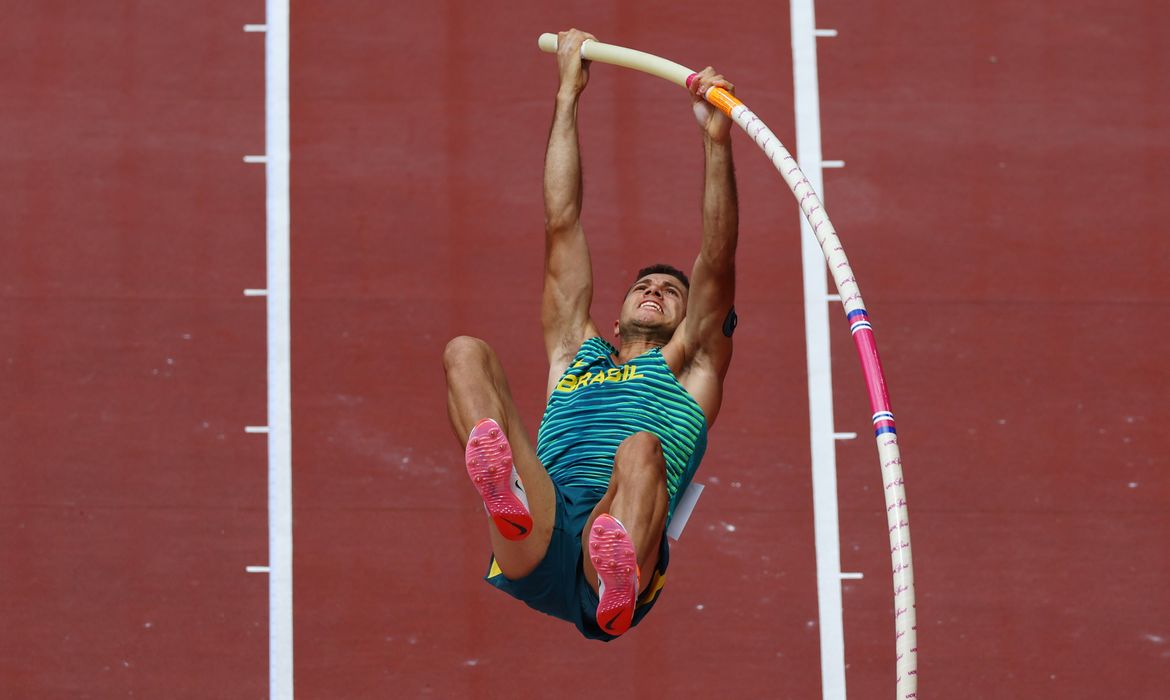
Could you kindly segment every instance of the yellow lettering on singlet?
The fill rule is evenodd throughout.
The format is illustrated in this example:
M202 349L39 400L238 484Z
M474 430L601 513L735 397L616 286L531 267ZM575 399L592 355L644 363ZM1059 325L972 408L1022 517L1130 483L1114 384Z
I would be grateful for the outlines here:
M555 390L559 392L573 392L597 384L608 382L622 382L645 377L634 364L628 364L620 368L611 368L607 370L600 370L596 373L586 372L580 375L567 374L560 379ZM578 362L577 366L585 363Z
M638 373L638 369L636 365L630 364L624 367L622 371L621 381L626 381L638 378L644 378L644 375Z

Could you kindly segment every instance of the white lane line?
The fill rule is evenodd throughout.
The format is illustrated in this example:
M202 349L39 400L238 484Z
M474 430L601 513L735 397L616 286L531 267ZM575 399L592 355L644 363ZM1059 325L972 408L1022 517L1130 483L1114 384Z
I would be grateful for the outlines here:
M262 297L267 296L267 289L250 289L244 289L243 292L244 296L249 297Z
M860 572L842 572L840 576L842 580L860 580L864 578L864 574Z
M816 29L813 34L817 37L834 37L838 36L838 31L835 29Z
M856 432L835 432L833 436L835 440L849 440L856 439L858 435Z
M269 426L245 426L245 432L249 434L265 434L269 433Z
M841 168L845 167L845 161L841 160L827 160L822 162L822 168Z
M830 295L825 257L807 220L801 217L801 244L804 287L814 521L822 690L822 700L846 700L837 488L828 314L830 300L841 301L838 294ZM816 40L817 36L836 36L835 30L816 30L813 0L793 0L790 4L796 122L796 141L798 160L809 183L824 201Z
M266 215L267 301L268 457L269 614L269 697L274 700L291 700L294 696L292 474L291 439L290 314L290 205L289 180L290 154L289 77L289 0L267 0L265 44L266 157Z
M263 155L246 155L242 157L244 163L255 164L262 164L267 163L267 156Z
M246 24L242 26L244 32L255 33L263 33L267 31L267 26L263 24Z
M270 568L267 566L251 565L246 567L246 573L269 573Z

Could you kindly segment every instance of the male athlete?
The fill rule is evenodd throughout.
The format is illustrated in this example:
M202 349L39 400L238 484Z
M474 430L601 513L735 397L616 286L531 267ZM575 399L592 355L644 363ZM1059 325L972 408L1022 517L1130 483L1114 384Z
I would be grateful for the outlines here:
M455 434L464 446L468 473L485 503L493 554L486 580L539 611L570 621L588 638L610 641L640 621L653 605L664 583L669 551L665 529L706 448L707 432L720 410L723 382L732 354L734 267L738 219L729 119L699 97L714 85L733 91L733 86L708 67L691 83L693 109L702 131L705 159L701 249L690 276L665 264L642 269L626 295L613 327L617 348L605 340L590 316L592 277L588 248L581 223L582 179L577 127L577 103L589 79L589 62L580 60L581 44L592 35L572 30L560 33L557 56L560 80L546 154L544 181L546 245L542 322L549 362L548 403L534 450L522 426L498 358L483 340L455 337L444 351L449 413Z

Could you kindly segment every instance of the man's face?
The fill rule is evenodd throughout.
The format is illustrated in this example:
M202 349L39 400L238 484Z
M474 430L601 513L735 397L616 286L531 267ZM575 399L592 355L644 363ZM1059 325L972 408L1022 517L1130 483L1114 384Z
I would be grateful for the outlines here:
M665 342L670 338L685 316L688 292L680 280L671 275L660 273L654 273L641 278L630 288L623 302L619 323L619 335L622 330L633 331L640 335L647 334L657 337Z

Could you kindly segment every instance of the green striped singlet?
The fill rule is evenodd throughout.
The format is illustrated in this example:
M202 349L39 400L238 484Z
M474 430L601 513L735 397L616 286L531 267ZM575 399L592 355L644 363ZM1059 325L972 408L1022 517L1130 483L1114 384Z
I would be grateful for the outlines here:
M617 449L624 439L637 432L651 432L660 439L666 463L670 515L695 474L706 448L707 428L705 417L697 402L678 381L658 349L653 349L622 365L614 363L615 348L598 336L585 341L552 392L538 432L537 454L555 484L607 490Z

